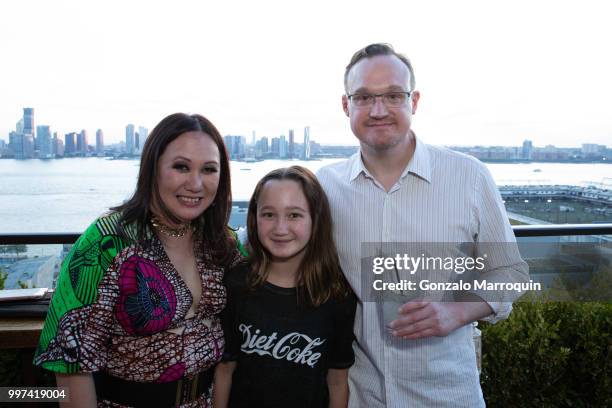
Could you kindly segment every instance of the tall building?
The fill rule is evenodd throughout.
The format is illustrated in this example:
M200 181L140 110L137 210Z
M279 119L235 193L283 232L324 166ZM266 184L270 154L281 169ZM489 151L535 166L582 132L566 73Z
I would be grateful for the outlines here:
M101 129L97 129L96 134L96 151L98 155L102 154L104 151L104 135L102 130Z
M224 143L230 160L233 158L233 136L229 135L225 135L227 136L223 136Z
M17 131L18 132L9 132L9 149L13 154L14 158L23 158L23 134ZM16 127L19 129L19 126Z
M58 136L57 132L54 132L53 143L52 142L53 148L53 153L56 157L58 156L63 157L65 153L64 150L64 142Z
M288 145L288 158L294 158L295 156L295 151L294 134L294 130L290 128L288 138L289 138Z
M23 134L30 135L34 138L36 135L35 136L34 117L34 109L32 108L23 108Z
M284 135L281 135L279 145L279 158L283 159L287 158L287 156L288 144Z
M32 135L23 133L25 134L21 135L23 136L23 157L24 159L33 158L35 149L34 144L34 138Z
M531 160L532 157L533 147L532 141L528 140L523 141L522 150L522 155L521 155L523 159Z
M254 150L254 157L257 159L259 159L263 157L262 146L262 142L263 141L259 140L255 143Z
M34 113L33 108L23 108L23 117L16 123L16 132L11 132L9 135L9 148L13 153L14 157L18 159L26 159L34 157L35 146Z
M37 137L36 136L38 151L39 151L38 156L40 158L53 158L54 156L50 127L51 126L45 125L40 125L36 127L36 131Z
M239 136L227 135L223 137L230 160L240 159L245 157L246 138L243 136Z
M254 145L255 145L256 141L256 131L254 130L252 131L252 135L251 144Z
M138 135L139 133L138 153L142 153L143 148L146 141L148 137L148 131L147 127L139 126Z
M7 143L3 140L0 139L0 157L13 157L13 155L9 148L8 147Z
M34 141L32 136L28 134L22 134L15 132L11 132L9 135L9 148L13 153L14 157L17 159L28 159L34 157Z
M125 144L126 142L126 153L131 155L135 153L135 128L133 124L128 124L126 127Z
M243 158L246 157L247 151L247 146L246 137L244 136L239 136L238 156L239 158Z
M268 154L269 150L269 147L268 138L264 136L264 137L261 138L259 142L260 142L261 150L262 154L264 155Z
M74 155L76 152L76 138L77 134L74 132L70 132L72 133L65 134L65 150L64 150L66 155Z
M271 148L270 150L273 157L279 157L280 151L280 138L277 138L275 137L271 139Z
M304 127L304 142L302 158L304 160L310 160L310 154L311 156L310 149L310 143L309 126Z
M83 129L77 136L77 144L76 149L78 153L87 153L88 149L88 141L87 134L86 130Z

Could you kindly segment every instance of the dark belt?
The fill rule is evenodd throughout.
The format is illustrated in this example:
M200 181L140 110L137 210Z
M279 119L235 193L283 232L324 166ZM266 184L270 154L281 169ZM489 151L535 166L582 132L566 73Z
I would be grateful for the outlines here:
M149 382L139 382L126 380L110 375L105 372L97 372L93 373L96 391L97 399L110 401L120 404L138 408L143 407L152 407L167 408L174 407L194 401L203 394L207 394L212 384L214 376L214 367L200 373L191 379L183 378L177 381L161 383Z

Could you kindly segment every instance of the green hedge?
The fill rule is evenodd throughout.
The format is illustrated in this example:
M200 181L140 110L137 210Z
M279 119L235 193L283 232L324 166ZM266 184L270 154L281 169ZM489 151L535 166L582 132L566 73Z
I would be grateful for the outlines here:
M483 355L481 381L484 394L488 407L612 407L612 303L548 302L517 302L508 320L493 325L482 324Z

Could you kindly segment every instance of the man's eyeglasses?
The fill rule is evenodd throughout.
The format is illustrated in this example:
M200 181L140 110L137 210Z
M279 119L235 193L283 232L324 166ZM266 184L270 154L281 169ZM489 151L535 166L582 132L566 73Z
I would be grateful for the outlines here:
M403 106L406 102L411 93L412 92L405 92L393 91L395 92L390 92L379 94L357 93L347 96L352 103L357 107L366 107L371 106L374 104L377 97L381 97L384 104L388 107L398 107Z

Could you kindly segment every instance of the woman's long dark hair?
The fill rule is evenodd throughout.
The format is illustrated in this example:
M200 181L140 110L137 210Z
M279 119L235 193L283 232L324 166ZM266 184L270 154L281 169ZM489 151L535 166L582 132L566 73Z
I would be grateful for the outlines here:
M251 269L248 276L248 284L251 288L255 288L267 280L268 272L268 267L271 260L271 254L261 243L258 236L257 219L258 200L266 183L271 180L292 180L299 184L308 203L312 224L311 236L306 246L304 256L298 270L296 282L298 301L304 301L308 304L316 307L328 300L334 298L341 298L350 293L350 288L340 268L338 256L332 233L333 229L329 203L324 191L313 173L304 167L298 166L292 166L271 171L259 181L249 203L247 223Z
M164 118L151 132L144 145L141 159L136 191L128 201L121 205L110 209L121 213L119 224L123 232L128 225L135 225L137 238L141 241L145 241L152 214L151 210L154 203L159 210L162 217L176 223L183 222L172 214L161 198L158 186L158 163L167 146L178 137L184 133L193 131L202 132L210 136L219 150L220 162L220 178L215 198L211 204L196 221L196 234L201 234L205 246L212 248L215 253L214 259L225 263L231 254L234 243L231 233L227 226L231 209L231 188L229 158L222 138L219 132L211 122L203 116L196 114L175 113Z

